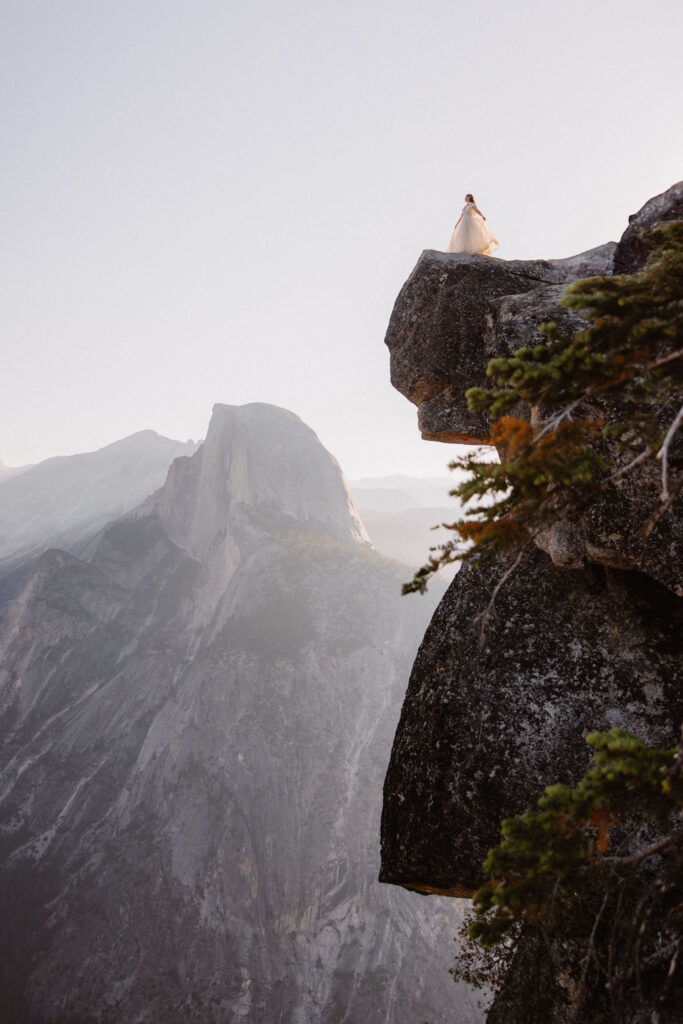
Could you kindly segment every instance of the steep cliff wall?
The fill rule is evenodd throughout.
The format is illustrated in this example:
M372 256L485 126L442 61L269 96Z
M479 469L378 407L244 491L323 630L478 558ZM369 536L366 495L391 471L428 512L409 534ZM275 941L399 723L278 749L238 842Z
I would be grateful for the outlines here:
M589 754L583 738L587 731L621 726L661 746L675 743L683 710L680 681L682 532L679 503L644 540L641 528L658 499L658 469L649 469L613 485L587 514L574 523L561 523L539 539L506 581L489 615L491 594L509 566L503 560L485 567L470 564L457 576L432 619L414 665L385 781L382 826L382 880L420 891L467 895L482 882L481 863L488 849L498 842L501 820L534 805L547 783L576 781L588 766ZM642 233L659 221L681 218L683 184L678 184L634 215L622 240L567 260L506 262L479 256L425 252L398 297L385 339L391 354L391 382L418 407L418 424L425 439L476 444L488 440L490 424L484 415L468 412L464 390L490 384L484 373L489 360L538 341L537 324L552 320L571 329L584 321L558 304L566 285L582 277L610 272L612 264L629 273L643 264ZM507 1024L526 1022L523 993L499 1010Z
M532 807L549 781L577 782L588 764L583 736L592 729L628 728L657 745L676 741L676 724L683 712L678 671L683 617L679 599L644 575L590 566L576 571L559 568L541 551L531 550L502 587L482 635L482 622L494 588L508 567L504 562L484 567L468 566L457 575L429 625L413 668L385 782L382 833L382 880L422 891L470 895L482 882L481 865L489 849L498 844L501 820Z

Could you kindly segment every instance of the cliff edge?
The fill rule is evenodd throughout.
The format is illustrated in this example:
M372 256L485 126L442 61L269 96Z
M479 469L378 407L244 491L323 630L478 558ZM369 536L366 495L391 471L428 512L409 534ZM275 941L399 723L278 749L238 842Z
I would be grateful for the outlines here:
M483 567L469 563L454 580L433 617L415 661L385 781L381 839L381 880L421 892L468 896L483 882L481 866L488 850L499 842L501 820L532 808L546 785L555 782L575 784L589 766L590 753L583 739L587 731L622 727L658 746L674 745L683 710L679 669L681 649L681 517L674 512L661 518L645 541L641 528L656 503L660 482L655 468L618 482L578 521L558 524L527 551L490 608L491 595L508 567L503 558ZM580 315L559 305L568 284L589 276L637 271L645 262L642 234L657 223L683 217L683 182L648 202L631 220L621 240L565 260L503 261L480 256L425 251L399 294L387 330L392 384L418 407L418 425L424 439L477 445L489 441L491 424L485 415L468 411L465 389L491 386L485 372L489 360L539 342L538 325L551 320L569 331L586 324ZM507 1023L530 1020L520 1009L505 1005Z

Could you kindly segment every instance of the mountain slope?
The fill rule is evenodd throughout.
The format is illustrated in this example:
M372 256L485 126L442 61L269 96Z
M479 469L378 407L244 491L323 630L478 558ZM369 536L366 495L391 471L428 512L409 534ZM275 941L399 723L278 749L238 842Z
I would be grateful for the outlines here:
M6 466L0 459L0 482L2 482L20 474L28 470L31 466L12 467Z

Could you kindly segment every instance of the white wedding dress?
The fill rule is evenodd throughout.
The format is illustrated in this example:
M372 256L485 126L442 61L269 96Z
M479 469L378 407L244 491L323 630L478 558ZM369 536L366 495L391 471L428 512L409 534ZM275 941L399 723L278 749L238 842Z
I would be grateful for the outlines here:
M462 216L451 236L446 252L453 253L483 254L489 256L499 247L499 244L473 202L467 202L463 209Z

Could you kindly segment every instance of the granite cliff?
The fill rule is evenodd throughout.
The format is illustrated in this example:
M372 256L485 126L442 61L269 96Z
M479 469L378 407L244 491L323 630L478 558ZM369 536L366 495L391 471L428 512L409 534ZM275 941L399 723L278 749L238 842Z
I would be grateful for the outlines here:
M494 588L509 567L501 560L483 568L471 564L458 574L433 617L415 661L385 781L382 826L382 880L427 893L471 894L482 882L481 863L488 849L498 842L501 820L533 806L549 782L576 783L588 766L589 754L583 738L586 732L620 726L659 746L675 744L683 710L680 679L682 529L679 502L644 541L641 529L659 495L658 470L645 470L617 483L579 521L560 524L540 538L505 582L484 632L481 627ZM568 283L589 275L636 271L645 261L641 237L653 224L683 217L683 182L647 203L631 220L622 240L565 260L501 261L484 257L425 252L397 298L387 335L393 385L418 407L418 426L426 439L467 444L487 443L491 430L486 415L469 412L463 392L470 386L487 386L487 361L535 342L537 325L551 320L570 329L584 321L558 304ZM537 1019L524 999L524 970L496 1010L506 1024L564 1020L545 1009Z
M164 486L134 511L108 525L80 555L52 549L41 556L28 583L0 621L0 794L1 1020L13 1024L55 1021L186 1024L330 1022L403 1024L447 1018L455 1003L447 973L457 912L449 901L428 908L420 898L378 886L376 841L382 776L409 668L430 611L399 598L403 570L381 559L369 544L336 462L297 416L268 405L218 406L201 449L173 462ZM465 989L454 993L459 1021L479 1018Z

